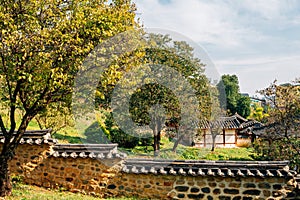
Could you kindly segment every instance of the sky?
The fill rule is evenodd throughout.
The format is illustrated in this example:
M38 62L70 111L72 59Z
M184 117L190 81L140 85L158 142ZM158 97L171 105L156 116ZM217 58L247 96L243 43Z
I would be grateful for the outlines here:
M188 38L204 49L212 61L213 65L208 67L215 67L219 75L226 74L236 74L239 79L241 93L248 93L252 96L257 95L256 91L268 87L275 79L280 83L290 82L300 77L300 0L135 0L137 8L137 16L145 28L154 28L168 30L181 34Z

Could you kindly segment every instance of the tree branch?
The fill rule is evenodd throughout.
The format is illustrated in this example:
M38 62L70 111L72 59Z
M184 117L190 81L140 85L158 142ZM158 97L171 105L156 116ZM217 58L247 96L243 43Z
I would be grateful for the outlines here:
M11 103L10 108L10 119L11 125L10 129L9 134L13 134L13 133L15 130L16 126L16 122L15 117L16 107L17 95L20 90L21 85L21 81L19 80L18 79L16 87L12 95Z
M1 115L0 116L0 127L3 134L6 139L7 135L8 134L5 126Z

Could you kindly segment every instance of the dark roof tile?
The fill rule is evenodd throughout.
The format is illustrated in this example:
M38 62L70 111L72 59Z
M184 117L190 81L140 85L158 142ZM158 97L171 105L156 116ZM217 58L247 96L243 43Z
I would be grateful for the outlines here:
M117 148L117 144L57 144L53 146L53 151L51 155L55 157L63 157L67 158L68 157L75 158L79 157L82 158L86 158L88 157L94 159L102 159L107 158L105 159L121 158L125 158L127 154L118 151Z
M132 172L137 173L142 173L147 174L147 173L164 175L168 174L173 175L180 175L205 176L238 177L247 177L247 176L264 178L265 177L293 177L296 173L293 171L288 169L288 161L192 161L176 160L174 161L162 160L134 159L126 159L124 165L123 172L128 173Z
M51 137L51 133L52 129L46 129L42 130L27 130L23 135L20 141L20 144L38 144L36 145L45 144L50 144L48 145L56 144L57 142L57 140ZM0 132L0 143L4 143L5 142L5 138L2 132ZM14 135L16 135L16 132L14 132Z

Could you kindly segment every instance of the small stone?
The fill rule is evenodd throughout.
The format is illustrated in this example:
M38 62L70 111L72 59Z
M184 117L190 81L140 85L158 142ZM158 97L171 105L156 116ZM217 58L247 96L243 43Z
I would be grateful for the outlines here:
M259 190L247 190L243 192L243 194L252 195L257 195L255 196L260 195L261 191Z
M110 186L109 184L107 188L110 189L115 189L116 187L116 185L112 184Z
M265 197L269 197L271 194L272 193L268 190L263 190L263 194Z
M221 193L221 190L219 189L214 189L213 192L213 194L217 195Z
M235 189L224 189L224 193L227 194L239 194L239 190Z
M220 188L224 188L225 187L225 183L220 183L218 184Z
M201 181L197 181L197 186L202 187L200 186L205 186L206 184L206 183Z
M188 194L188 198L193 199L202 199L204 196L204 194Z
M190 192L191 190L191 193L197 193L201 190L198 188L192 187L194 188L191 188Z
M188 191L189 187L185 186L177 186L176 185L175 190L182 192L184 192Z
M243 200L253 200L253 198L251 197L243 197Z
M282 189L282 185L280 184L274 184L273 187L273 189L278 190Z
M219 200L231 200L231 197L229 196L219 196Z
M171 182L164 182L164 186L170 186L174 183Z
M217 184L215 182L211 182L207 184L211 187L216 187Z
M277 191L273 191L272 194L273 197L277 197L281 196L281 193Z
M206 187L204 188L203 188L200 190L204 193L210 193L210 188Z
M241 183L231 182L230 184L229 182L229 187L240 188L241 187Z
M174 198L176 196L176 192L173 191L169 193L168 196L172 198Z
M194 184L194 182L193 181L189 181L188 184L189 186L193 186Z
M259 188L266 189L270 189L271 187L269 183L263 182L265 183L259 183L258 186Z
M211 182L215 181L214 177L209 177L208 176L207 181Z
M252 183L245 183L243 186L246 188L256 188L256 185Z
M177 180L176 183L178 185L183 185L185 182L185 180Z
M211 196L207 196L207 200L213 200L213 197Z

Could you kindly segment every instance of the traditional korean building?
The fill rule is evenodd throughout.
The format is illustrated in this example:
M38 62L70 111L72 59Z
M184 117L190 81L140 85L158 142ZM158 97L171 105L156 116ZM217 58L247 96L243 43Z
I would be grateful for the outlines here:
M251 143L252 136L252 127L262 126L262 124L254 120L248 120L236 113L229 117L221 117L215 121L207 121L205 120L201 121L199 131L194 138L194 142L195 146L200 147L211 147L213 143L212 135L211 132L212 128L218 128L217 132L220 133L216 135L215 142L216 147L231 147L244 146L240 143Z

